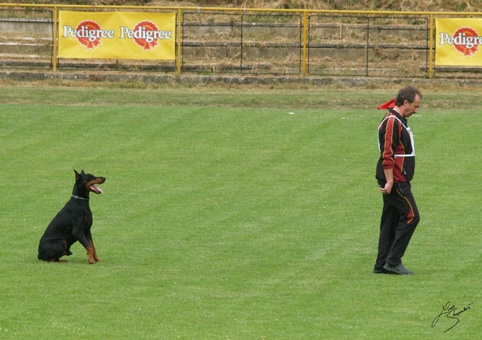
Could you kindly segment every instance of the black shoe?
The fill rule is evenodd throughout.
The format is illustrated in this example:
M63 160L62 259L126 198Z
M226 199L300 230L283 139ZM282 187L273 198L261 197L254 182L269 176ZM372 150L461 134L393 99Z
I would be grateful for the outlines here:
M404 265L400 263L400 264L394 266L387 264L385 264L383 268L388 271L395 274L400 275L410 275L414 274L414 273L403 266Z
M382 267L381 268L377 267L375 269L374 267L373 273L376 274L386 274L391 273Z

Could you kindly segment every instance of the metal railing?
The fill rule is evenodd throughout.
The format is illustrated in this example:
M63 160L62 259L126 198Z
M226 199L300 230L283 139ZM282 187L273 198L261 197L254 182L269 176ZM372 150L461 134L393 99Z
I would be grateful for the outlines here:
M482 15L482 13L438 13L363 11L297 10L234 8L173 7L155 6L140 7L132 6L88 6L54 5L0 4L0 68L7 69L15 68L63 70L81 69L108 70L213 74L256 74L298 76L429 77L434 77L434 17L449 16L464 17ZM96 11L176 12L176 59L171 61L160 60L148 61L140 60L64 59L58 58L58 19L60 10Z

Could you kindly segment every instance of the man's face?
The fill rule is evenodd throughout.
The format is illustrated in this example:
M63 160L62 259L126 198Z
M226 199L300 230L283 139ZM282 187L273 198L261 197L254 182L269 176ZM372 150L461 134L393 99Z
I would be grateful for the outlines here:
M409 117L413 114L417 113L420 105L421 99L419 95L416 95L413 103L409 103L408 100L405 100L405 101L401 109L402 109L400 113L404 118L408 118Z

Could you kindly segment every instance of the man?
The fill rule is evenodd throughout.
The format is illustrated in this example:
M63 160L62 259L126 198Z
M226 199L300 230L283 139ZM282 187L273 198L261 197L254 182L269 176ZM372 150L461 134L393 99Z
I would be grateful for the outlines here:
M418 209L411 191L411 181L414 175L415 163L415 147L412 133L407 124L407 119L413 114L417 113L422 97L420 91L412 86L407 86L398 92L393 108L389 108L378 129L378 136L380 155L377 166L376 176L383 199L383 208L381 220L377 259L374 269L374 273L390 273L402 275L413 274L413 272L404 267L401 260L407 248L414 231L420 220Z

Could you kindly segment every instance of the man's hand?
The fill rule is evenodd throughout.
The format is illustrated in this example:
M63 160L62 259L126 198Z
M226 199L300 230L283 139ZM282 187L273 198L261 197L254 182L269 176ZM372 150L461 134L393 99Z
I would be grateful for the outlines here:
M387 182L384 187L381 187L379 188L382 194L387 195L389 195L391 192L393 185L393 183L391 183Z
M386 177L386 183L384 187L380 187L380 190L382 194L389 195L391 192L393 185L394 182L393 177L393 169L384 169L385 179Z

